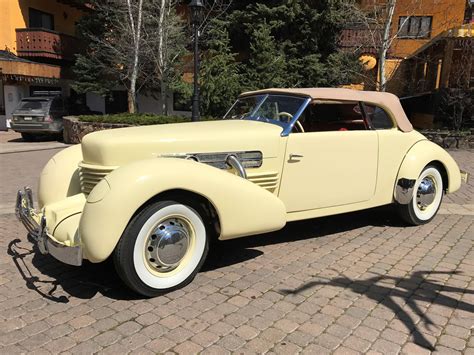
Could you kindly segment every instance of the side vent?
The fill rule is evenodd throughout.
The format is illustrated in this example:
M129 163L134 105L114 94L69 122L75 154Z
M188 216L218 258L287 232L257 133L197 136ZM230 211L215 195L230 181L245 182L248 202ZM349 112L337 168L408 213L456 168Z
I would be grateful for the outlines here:
M262 173L258 173L250 174L249 172L247 179L252 182L272 192L277 188L279 180L278 172L266 172Z
M113 168L105 168L101 166L93 166L80 163L79 168L79 176L80 180L81 190L84 194L88 195L97 184L107 175L115 169Z

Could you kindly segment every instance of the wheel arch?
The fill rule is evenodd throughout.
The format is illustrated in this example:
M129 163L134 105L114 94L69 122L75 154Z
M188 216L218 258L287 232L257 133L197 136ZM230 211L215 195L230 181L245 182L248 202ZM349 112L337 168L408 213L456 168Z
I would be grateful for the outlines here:
M443 183L443 191L446 193L448 189L449 183L449 178L446 167L441 161L437 160L433 160L425 166L425 168L428 166L435 166L439 171L441 175Z
M130 219L129 222L146 207L151 204L158 201L169 200L175 201L193 207L199 207L199 212L205 214L200 216L205 219L204 223L211 228L212 236L213 240L219 237L221 229L220 218L218 211L214 204L205 196L196 192L180 188L176 188L163 191L151 197L140 206L135 212Z

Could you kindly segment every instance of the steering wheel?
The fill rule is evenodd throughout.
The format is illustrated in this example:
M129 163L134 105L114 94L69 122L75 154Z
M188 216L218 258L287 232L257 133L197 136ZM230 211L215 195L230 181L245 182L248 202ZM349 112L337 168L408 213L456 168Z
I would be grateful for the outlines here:
M279 116L284 116L288 118L288 122L290 122L290 121L293 117L293 115L287 112L282 112L284 111L278 113Z
M294 127L293 125L293 129L294 129L302 133L306 132L305 131L302 125L299 121L296 121ZM281 111L283 112L279 112L278 116L284 116L288 118L288 122L289 124L292 118L293 120L293 115L287 112Z
M302 125L299 121L296 121L294 127L293 125L293 130L299 131L300 133L304 133L305 131Z

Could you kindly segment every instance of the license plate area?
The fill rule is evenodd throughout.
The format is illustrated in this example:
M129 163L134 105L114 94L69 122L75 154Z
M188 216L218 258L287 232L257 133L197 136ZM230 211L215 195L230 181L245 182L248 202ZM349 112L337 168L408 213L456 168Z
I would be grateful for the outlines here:
M27 116L23 117L24 121L31 121L34 119L30 116Z

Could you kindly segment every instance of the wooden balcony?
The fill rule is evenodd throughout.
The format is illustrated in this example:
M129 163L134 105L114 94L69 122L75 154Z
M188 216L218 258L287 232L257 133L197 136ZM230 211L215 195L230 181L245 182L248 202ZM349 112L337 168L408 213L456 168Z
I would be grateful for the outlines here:
M382 31L373 29L363 28L354 27L354 28L349 27L342 30L339 40L339 45L343 50L348 51L357 51L361 53L376 54L379 50L381 42L382 35Z
M16 29L17 51L19 57L30 58L48 58L52 59L70 61L74 60L74 54L80 50L81 44L79 40L75 37L54 31L43 29L28 28L24 29Z

